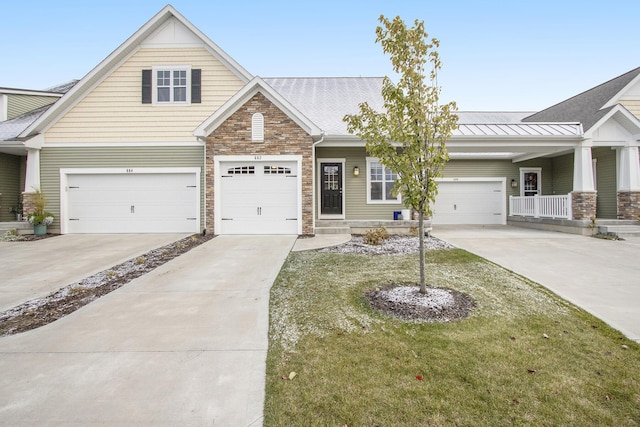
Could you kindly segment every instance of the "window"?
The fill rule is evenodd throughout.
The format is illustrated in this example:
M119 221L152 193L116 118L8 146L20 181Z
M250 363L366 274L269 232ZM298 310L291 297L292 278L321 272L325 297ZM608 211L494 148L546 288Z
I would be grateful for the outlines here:
M264 166L263 174L268 175L290 175L291 173L291 168L284 167L280 166Z
M227 174L232 175L251 175L255 174L255 166L236 166L238 167L234 167L228 168Z
M156 84L156 97L155 101L158 103L187 103L187 71L183 69L184 70L155 70Z
M367 158L367 180L368 188L367 201L370 203L400 203L400 196L393 196L393 190L396 184L397 174L385 167L375 158Z
M142 104L166 105L201 103L201 69L192 69L188 66L159 66L149 70L142 70Z

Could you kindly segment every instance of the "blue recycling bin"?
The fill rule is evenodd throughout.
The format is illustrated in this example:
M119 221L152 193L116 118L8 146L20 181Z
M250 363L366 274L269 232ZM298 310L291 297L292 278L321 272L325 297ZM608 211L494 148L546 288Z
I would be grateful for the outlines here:
M394 211L393 214L393 219L395 220L399 220L399 218L401 215L401 211Z

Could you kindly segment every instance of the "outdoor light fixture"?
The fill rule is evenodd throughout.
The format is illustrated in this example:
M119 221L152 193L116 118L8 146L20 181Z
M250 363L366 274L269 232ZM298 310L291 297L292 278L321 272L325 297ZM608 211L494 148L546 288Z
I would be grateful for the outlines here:
M512 188L516 188L518 185L518 184L516 179L512 179L511 182L511 186Z
M359 177L359 167L357 166L355 166L353 170L353 175L357 177L358 175Z

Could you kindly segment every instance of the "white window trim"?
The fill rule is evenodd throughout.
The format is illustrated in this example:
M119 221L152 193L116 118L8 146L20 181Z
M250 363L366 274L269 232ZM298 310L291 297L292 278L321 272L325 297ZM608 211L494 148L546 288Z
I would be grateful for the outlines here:
M399 193L396 200L372 200L370 188L371 188L371 181L370 166L371 162L376 162L380 163L378 158L372 157L366 157L366 184L367 200L367 204L395 204L397 205L402 204L402 198ZM383 197L387 196L383 190ZM383 168L387 169L384 165Z
M538 195L541 196L542 194L542 168L520 168L520 196L522 197L525 195L524 174L530 172L536 172L538 175Z
M168 65L166 66L152 66L152 105L161 106L191 105L191 65ZM170 71L172 72L170 89L171 97L173 96L173 71L186 71L186 101L182 101L158 102L157 81L157 71Z

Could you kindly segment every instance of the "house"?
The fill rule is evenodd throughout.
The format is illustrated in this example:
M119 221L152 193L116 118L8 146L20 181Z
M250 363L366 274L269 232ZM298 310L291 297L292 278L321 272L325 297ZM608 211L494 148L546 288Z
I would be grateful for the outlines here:
M171 6L166 6L43 113L31 115L21 132L0 141L2 156L27 156L23 184L16 169L13 185L24 189L25 211L30 206L34 189L39 187L48 198L48 210L56 215L51 231L65 233L210 232L217 234L312 234L337 230L356 230L383 225L409 228L415 222L393 221L394 213L404 209L400 197L393 194L395 174L367 155L364 142L348 133L342 116L357 112L360 101L382 108L381 78L263 78L252 75ZM447 164L434 208L433 224L522 224L585 228L592 218L635 219L640 215L640 164L638 157L640 123L640 68L541 112L460 112L459 128L448 143L451 161Z
M21 194L24 190L25 162L26 151L24 145L18 141L12 141L31 123L62 96L74 82L70 82L44 91L0 87L0 222L14 221L21 202Z

